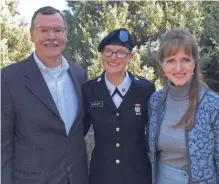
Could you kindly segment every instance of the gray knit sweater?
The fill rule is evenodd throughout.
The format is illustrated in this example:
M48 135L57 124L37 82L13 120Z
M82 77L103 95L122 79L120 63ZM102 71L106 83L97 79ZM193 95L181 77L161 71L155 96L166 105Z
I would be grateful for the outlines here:
M185 84L185 85L181 87L177 87L173 86L170 82L168 83L169 89L168 96L167 94L166 108L165 115L162 123L159 137L158 142L158 150L160 151L159 160L163 163L172 167L180 169L185 169L187 168L189 163L188 160L186 146L185 135L185 131L183 126L182 126L178 128L173 128L172 126L179 122L182 117L187 109L188 107L188 94L189 88L191 81L190 81Z

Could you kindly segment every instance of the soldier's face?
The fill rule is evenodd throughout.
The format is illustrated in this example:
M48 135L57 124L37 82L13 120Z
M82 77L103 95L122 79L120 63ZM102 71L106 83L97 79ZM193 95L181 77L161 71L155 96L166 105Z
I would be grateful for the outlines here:
M102 64L105 70L108 75L120 75L124 73L126 69L127 66L133 58L133 54L127 47L116 45L106 45L103 50L102 53Z

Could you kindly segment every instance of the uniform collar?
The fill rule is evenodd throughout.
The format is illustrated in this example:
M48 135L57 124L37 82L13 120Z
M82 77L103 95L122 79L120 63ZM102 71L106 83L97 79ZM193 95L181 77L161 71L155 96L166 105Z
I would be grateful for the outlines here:
M124 96L128 90L131 84L131 79L127 71L126 72L126 76L122 83L118 86L114 86L106 77L106 73L105 72L104 76L105 81L108 91L109 89L110 95L112 95L116 87L117 87L121 94Z

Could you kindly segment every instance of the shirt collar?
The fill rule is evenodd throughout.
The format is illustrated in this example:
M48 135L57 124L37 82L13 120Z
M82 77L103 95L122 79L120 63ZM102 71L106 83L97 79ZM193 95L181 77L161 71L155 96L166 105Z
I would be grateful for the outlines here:
M126 72L126 76L122 83L118 86L114 86L106 77L106 72L104 76L106 85L110 93L110 95L112 95L116 87L117 87L121 94L124 96L128 90L131 84L131 79L127 71Z
M45 66L42 61L38 58L35 52L34 51L33 56L35 61L41 71L47 71L51 68ZM68 70L69 66L69 65L65 58L62 56L61 70L64 71Z

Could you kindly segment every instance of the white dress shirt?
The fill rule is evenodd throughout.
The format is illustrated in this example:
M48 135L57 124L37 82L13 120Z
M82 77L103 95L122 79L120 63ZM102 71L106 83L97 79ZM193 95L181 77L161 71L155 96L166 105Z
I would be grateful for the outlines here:
M117 87L120 92L122 95L123 97L126 94L131 84L131 79L127 71L126 72L126 76L122 83L118 86L114 86L112 83L109 83L111 82L107 79L106 74L105 72L105 82L107 87L109 91L111 96L112 96L113 93L116 88ZM118 94L115 94L112 98L117 108L119 108L119 107L121 104L123 100Z
M66 61L64 57L62 57L62 64L54 68L49 68L44 65L42 61L39 60L34 51L34 59L38 66L47 85L54 101L59 112L61 117L65 124L66 133L68 134L72 125L75 120L77 114L78 106L78 100L74 85L73 84L72 80L67 70L69 69L69 65L67 61Z

